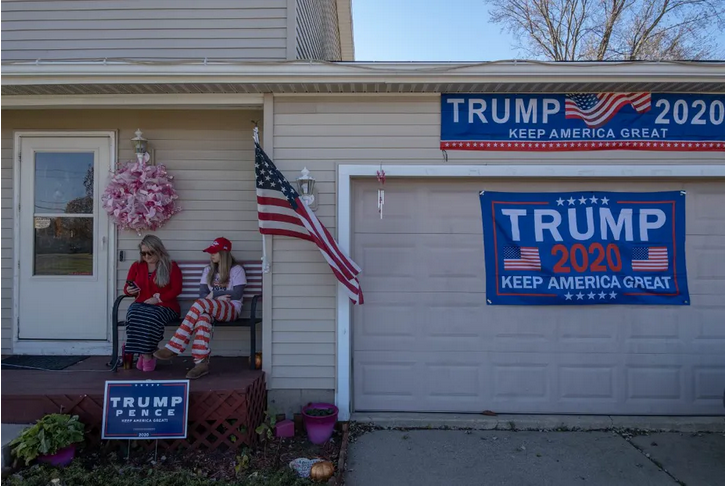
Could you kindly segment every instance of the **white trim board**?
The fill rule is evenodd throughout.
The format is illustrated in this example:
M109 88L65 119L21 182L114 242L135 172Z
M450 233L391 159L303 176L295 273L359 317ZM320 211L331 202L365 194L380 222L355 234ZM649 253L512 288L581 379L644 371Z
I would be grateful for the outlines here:
M22 341L18 339L19 278L20 206L20 180L21 168L20 157L22 137L95 137L108 138L109 144L110 168L118 160L117 147L117 141L118 135L116 130L63 131L22 130L14 132L13 138L13 281L12 324L12 344L13 354L44 354L54 346L58 350L58 341L44 341L30 340ZM108 239L109 252L108 267L108 280L113 286L109 286L108 295L109 313L111 305L115 300L116 292L117 227L109 220ZM87 354L108 354L111 349L111 323L109 318L106 341L76 341L79 346L84 345L88 348ZM71 345L63 350L76 350L75 346ZM109 177L107 172L104 177Z
M480 177L503 178L639 178L643 177L692 178L708 177L713 178L725 178L725 165L650 165L638 164L634 160L635 164L601 165L584 166L580 165L529 165L525 164L509 165L385 165L386 176L391 178L402 177ZM351 316L352 306L343 285L339 284L337 288L336 315L337 322L336 335L336 387L335 402L339 410L339 420L346 421L350 419L352 403L351 326ZM381 165L377 162L373 164L339 164L337 168L337 193L336 224L338 235L338 243L342 251L351 255L352 227L351 223L352 213L351 188L352 178L365 176L376 177L376 171L381 169Z
M23 108L92 108L96 107L115 108L153 108L175 110L185 109L234 108L259 107L263 105L263 94L130 94L126 95L76 95L72 96L54 95L8 95L1 98L2 109Z

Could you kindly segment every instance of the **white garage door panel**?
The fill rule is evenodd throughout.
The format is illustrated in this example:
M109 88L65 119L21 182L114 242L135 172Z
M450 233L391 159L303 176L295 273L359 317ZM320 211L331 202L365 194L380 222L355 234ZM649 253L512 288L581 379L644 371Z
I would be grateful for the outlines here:
M549 353L458 353L454 359L436 361L430 352L407 353L404 361L400 352L363 352L353 366L359 376L355 392L358 410L379 410L383 403L392 411L412 410L412 405L426 406L427 411L458 412L476 412L488 409L498 412L527 413L553 412L579 414L605 414L616 411L639 412L643 414L674 414L674 403L689 403L691 414L714 414L714 402L721 405L722 391L715 390L714 384L724 379L724 369L706 364L695 355L625 354L594 355L586 359L580 354L564 353L555 358Z
M383 221L376 212L376 181L357 181L354 186L354 258L364 269L361 281L366 294L366 305L353 308L354 409L359 410L478 412L486 409L516 413L651 414L721 414L724 379L724 181L679 182L649 181L635 182L594 180L524 181L391 180L387 185ZM569 307L488 306L484 303L485 269L478 191L567 191L583 189L617 191L657 191L687 189L687 260L692 305L686 307L641 306Z
M480 231L479 239L477 234L416 234L418 238L404 241L400 235L388 234L362 234L357 237L357 247L362 252L357 258L357 263L366 269L366 276L371 282L371 289L378 291L393 291L406 290L411 292L428 291L446 292L479 291L482 283L482 274L484 270L483 254L484 250Z
M354 340L356 351L391 351L451 353L468 352L525 352L582 353L719 354L724 352L724 307L719 296L693 295L692 307L627 306L623 307L592 306L584 310L584 322L564 320L562 307L539 307L537 320L533 320L533 311L526 307L489 307L483 303L482 293L457 293L444 296L439 293L366 292L366 306L354 308Z

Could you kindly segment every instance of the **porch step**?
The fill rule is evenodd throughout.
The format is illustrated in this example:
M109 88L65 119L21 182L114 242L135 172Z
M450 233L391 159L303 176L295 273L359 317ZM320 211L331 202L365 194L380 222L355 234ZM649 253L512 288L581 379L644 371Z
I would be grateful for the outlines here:
M2 470L4 471L10 467L12 461L11 456L11 449L9 445L20 433L23 429L33 424L2 424L1 427L2 455Z

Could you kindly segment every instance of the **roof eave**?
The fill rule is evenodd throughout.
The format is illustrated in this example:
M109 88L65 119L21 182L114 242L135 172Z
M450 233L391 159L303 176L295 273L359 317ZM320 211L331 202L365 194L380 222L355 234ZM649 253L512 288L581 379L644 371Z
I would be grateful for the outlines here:
M176 64L120 62L99 62L7 64L3 66L2 86L7 87L54 85L58 86L89 85L155 85L222 84L256 86L254 92L297 93L296 89L284 88L304 85L326 87L322 92L369 92L366 87L377 86L379 91L414 91L422 93L476 90L485 85L495 91L499 85L504 85L502 91L510 91L517 86L549 86L559 89L557 85L582 86L585 92L590 85L617 90L619 85L629 86L642 85L642 91L649 91L651 86L669 85L678 91L698 89L702 91L723 93L725 82L725 62L599 63L555 63L524 61L505 61L481 63L371 63L363 62L341 63L295 61L290 62L244 63L182 63Z

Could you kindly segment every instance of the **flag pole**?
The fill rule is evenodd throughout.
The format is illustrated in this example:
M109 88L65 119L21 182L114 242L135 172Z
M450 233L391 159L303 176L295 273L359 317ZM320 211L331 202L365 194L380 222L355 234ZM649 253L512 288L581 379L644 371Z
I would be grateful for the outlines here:
M270 266L267 257L266 248L267 250L266 241L266 235L261 233L262 237L262 267L263 273L270 273ZM256 122L253 131L253 139L255 143L259 145L259 129Z

